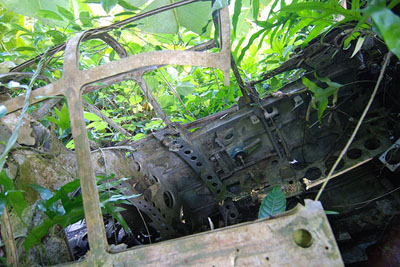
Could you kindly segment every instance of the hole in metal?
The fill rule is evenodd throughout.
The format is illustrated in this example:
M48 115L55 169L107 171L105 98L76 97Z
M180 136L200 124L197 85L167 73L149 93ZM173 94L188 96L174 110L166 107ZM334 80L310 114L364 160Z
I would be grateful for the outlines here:
M347 153L347 157L351 159L356 159L360 158L362 154L362 150L357 148L352 148L354 149L350 149Z
M310 232L304 229L299 229L293 232L293 239L296 244L301 247L306 248L311 246L312 242L312 236Z
M369 138L371 139L366 140L364 144L365 148L367 148L369 150L374 150L380 147L381 145L380 141L378 139L374 138Z
M172 195L171 192L167 191L166 190L163 194L163 196L165 204L168 208L172 208L174 204L174 200Z
M309 180L315 180L320 178L322 174L321 170L317 167L310 167L312 168L308 168L305 173L305 178L307 178Z

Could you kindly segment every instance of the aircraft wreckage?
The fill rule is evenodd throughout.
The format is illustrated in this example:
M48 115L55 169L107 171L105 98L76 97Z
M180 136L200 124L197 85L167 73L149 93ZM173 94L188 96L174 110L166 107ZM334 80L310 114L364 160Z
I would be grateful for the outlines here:
M310 94L300 80L289 83L272 95L261 100L253 87L258 81L242 82L230 54L230 28L228 8L221 9L214 23L219 27L219 53L204 51L216 45L212 41L185 51L160 51L128 56L124 49L106 32L148 16L194 2L186 0L128 19L113 26L91 30L78 34L66 43L63 76L55 82L32 91L31 104L43 101L43 97L64 95L68 103L80 179L90 251L77 265L159 265L198 265L205 266L250 265L342 266L344 258L346 263L362 262L365 251L365 242L358 239L355 228L363 214L358 213L352 217L352 210L346 210L333 221L334 235L320 202L310 200L329 172L354 129L355 125L371 95L378 74L371 74L371 66L380 67L383 55L366 54L350 58L353 51L341 47L342 29L337 29L295 54L274 72L265 74L262 80L292 69L300 68L348 86L339 92L335 106L331 106L319 122ZM150 135L146 138L126 145L130 146L128 161L132 170L130 179L118 185L127 195L141 194L129 200L132 204L123 214L134 234L133 247L116 253L110 251L98 197L95 176L97 172L90 158L90 150L83 110L82 95L123 80L133 80L138 83L159 117L166 123L167 127ZM391 190L394 185L388 185L389 178L382 178L382 174L393 176L400 165L397 149L399 145L398 96L391 81L386 79L387 92L380 92L356 138L339 164L333 180L322 199L326 209L351 201L351 192L363 188L357 195ZM243 93L237 106L184 125L171 122L144 81L143 74L168 64L220 68L228 84L231 65ZM87 70L79 70L79 45L92 37L103 40L116 50L121 59ZM272 219L256 220L261 201L274 186L279 186L288 200L288 211ZM10 114L22 108L25 96L20 96L3 103ZM375 212L379 222L374 225L378 229L389 216L384 209L367 207L365 213ZM369 83L351 83L361 76L374 75L374 81ZM389 198L385 204L395 207L399 205L396 198ZM308 237L307 243L299 242L293 237L298 234ZM340 188L349 192L346 198L337 192ZM367 233L371 241L376 243L379 237ZM306 73L307 78L315 81L315 75ZM337 244L346 243L340 253ZM375 186L368 188L362 185L366 182ZM383 187L377 180L386 180Z

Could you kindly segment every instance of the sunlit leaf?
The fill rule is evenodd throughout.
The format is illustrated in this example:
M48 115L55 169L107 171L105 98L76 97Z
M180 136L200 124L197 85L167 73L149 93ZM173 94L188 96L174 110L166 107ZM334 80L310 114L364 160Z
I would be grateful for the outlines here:
M50 10L39 10L36 14L39 16L43 18L47 18L60 21L63 21L63 18L55 12L54 12Z
M238 23L240 12L241 14L242 4L242 0L236 0L234 6L234 12L232 18L232 23L234 35L236 35L236 31Z
M258 15L260 6L259 0L253 0L252 4L253 10L253 16L254 20L257 20L258 19Z
M84 12L80 12L79 16L79 20L80 20L83 26L87 27L91 27L92 25L90 13L86 11L82 11Z
M101 4L105 12L107 13L111 12L109 11L116 6L118 2L118 0L101 0Z
M69 20L74 20L75 18L73 14L68 10L61 6L57 6L57 9L60 14Z
M118 0L118 5L119 5L125 9L130 10L138 10L138 8L134 6L133 6L127 2L123 0Z
M101 121L102 119L98 116L95 114L87 112L84 113L84 118L90 121Z
M129 98L129 103L133 106L140 103L143 100L141 96L138 95L134 95Z

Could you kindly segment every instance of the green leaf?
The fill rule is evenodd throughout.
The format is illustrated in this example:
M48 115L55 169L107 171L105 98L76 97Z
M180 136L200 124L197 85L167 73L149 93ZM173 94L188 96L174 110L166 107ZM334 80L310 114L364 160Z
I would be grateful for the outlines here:
M83 26L87 27L91 27L92 25L90 13L86 11L82 11L84 12L80 12L79 16L79 20L80 20Z
M80 186L80 180L78 179L76 179L62 186L62 188L66 193L70 193L76 191Z
M50 229L55 225L60 225L65 228L68 225L76 222L84 218L83 208L81 207L73 210L70 214L66 215L59 216L55 216L52 218L48 218L44 220L41 224L34 227L28 234L24 242L24 247L27 252L31 247L41 242L42 238L48 234Z
M63 18L55 12L48 10L39 10L36 14L41 17L44 18L53 19L59 21L63 21Z
M178 22L177 22L175 10L169 10L159 14L149 17L139 21L140 25L138 27L145 31L157 33L171 33L176 34L178 31ZM169 4L172 2L169 0L158 0L154 1L144 9L143 8L142 13L164 6Z
M252 6L253 8L253 16L254 20L258 20L259 6L259 0L253 0Z
M236 0L235 2L234 9L234 13L232 17L232 23L234 35L236 36L236 31L238 23L240 12L241 14L242 4L242 0Z
M318 87L315 83L311 81L307 78L304 75L302 78L302 82L309 90L313 92L314 91L318 89Z
M74 20L75 18L73 14L68 10L61 6L57 6L57 9L60 14L69 20Z
M11 180L3 169L0 174L0 183L3 187L4 192L5 192L16 189L15 188L14 185L12 178Z
M112 8L113 8L117 5L118 1L119 0L101 0L101 4L105 12L108 13L110 12Z
M355 48L350 58L353 58L360 50L365 40L365 38L363 37L359 37L361 38L358 38Z
M22 193L24 191L20 190L10 190L6 192L6 195L8 204L12 206L18 216L19 216L21 219L23 210L27 207L27 204L24 197Z
M348 19L358 20L361 17L359 12L357 12L353 10L348 10L344 8L335 0L329 0L329 1L325 3L319 2L309 2L293 3L284 7L281 7L281 11L288 11L297 12L305 10L310 10L323 11L331 15L342 15Z
M7 113L7 109L5 105L0 104L0 118L4 117Z
M119 5L125 9L130 10L139 10L139 8L138 8L134 6L133 6L127 2L123 0L118 0L118 5Z
M146 3L150 1L151 0L125 0L125 1L134 6L139 7L140 7Z
M146 137L146 134L142 133L139 133L137 134L132 138L134 142L135 141L142 139Z
M56 43L59 43L64 42L67 38L67 36L61 32L56 30L50 30L45 33L49 35L54 39L55 44Z
M342 85L338 83L330 81L330 79L329 78L325 78L317 77L317 79L323 82L327 83L328 87L326 88L321 88L315 83L310 81L310 80L303 76L302 79L303 84L314 94L313 97L314 101L318 103L317 112L318 110L318 118L320 122L322 118L322 116L328 105L328 100L330 96L333 96L333 100L332 102L334 106L335 102L336 104L338 91Z
M137 95L134 95L129 98L129 103L133 106L138 104L143 100L141 96Z
M284 212L286 208L286 200L285 196L278 186L275 186L265 197L262 202L259 210L258 217L259 219L264 218L269 218Z
M31 187L40 194L40 196L43 200L47 200L53 197L53 193L48 189L35 184L30 184L29 186Z
M52 26L61 26L63 27L67 25L67 22L61 17L57 14L58 10L57 6L60 6L66 9L68 9L70 5L70 0L17 0L19 1L11 0L1 0L2 6L8 10L25 16L38 19L42 21L46 24ZM62 20L55 20L51 18L43 18L43 16L38 16L37 12L43 9L43 8L56 14L56 17Z
M181 83L179 82L176 88L177 92L181 95L186 96L189 94L193 93L195 90L195 86L190 82L185 82Z
M58 118L57 119L53 117L47 116L46 119L55 124L63 130L63 131L71 127L70 123L69 114L68 108L66 104L64 103L60 111L56 108L54 108L55 113Z
M400 17L395 14L387 8L381 7L379 8L373 9L371 16L374 22L378 28L381 33L384 40L389 49L400 59Z
M171 95L163 95L159 97L158 101L163 109L166 109L172 106L174 106L175 102L175 97Z
M27 47L23 46L21 47L17 47L13 50L18 51L31 51L36 52L36 49L33 47Z
M109 212L118 222L124 229L125 231L128 235L132 235L131 229L129 227L127 223L123 217L120 213L116 208L120 208L118 207L112 207L116 209L112 210L109 211Z
M98 116L95 114L87 112L84 113L84 118L90 121L101 121L102 119Z
M259 36L264 33L264 31L266 30L262 29L253 34L250 38L247 44L242 50L240 56L238 57L237 64L240 64L245 55L245 53L250 47Z
M185 27L198 34L207 36L211 33L212 23L209 23L211 19L210 14L211 7L209 2L198 2L180 7L176 9L177 19L178 24Z

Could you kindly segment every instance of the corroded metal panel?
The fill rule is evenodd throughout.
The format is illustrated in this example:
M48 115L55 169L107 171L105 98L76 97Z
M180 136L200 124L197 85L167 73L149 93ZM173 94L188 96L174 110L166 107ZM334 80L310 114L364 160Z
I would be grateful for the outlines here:
M342 259L328 221L320 202L305 200L305 206L299 205L295 208L273 219L268 220L264 219L249 223L245 223L218 230L203 233L151 245L134 248L120 253L112 254L90 254L86 260L77 264L81 266L91 266L95 262L101 262L108 266L216 266L343 266Z

